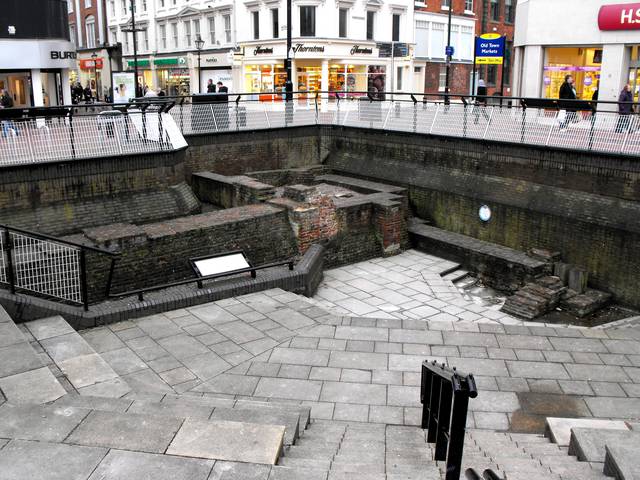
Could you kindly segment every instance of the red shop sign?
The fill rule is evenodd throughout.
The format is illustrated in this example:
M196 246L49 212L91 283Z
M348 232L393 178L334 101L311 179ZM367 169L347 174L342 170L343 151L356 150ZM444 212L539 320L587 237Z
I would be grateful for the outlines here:
M598 19L599 28L604 31L621 30L636 30L640 29L640 3L630 3L626 4L622 4L606 5L601 7L599 12Z
M88 70L96 68L98 69L102 69L103 67L103 62L102 58L97 58L95 61L95 68L94 65L94 60L92 59L81 59L79 63L80 63L80 68L84 70Z

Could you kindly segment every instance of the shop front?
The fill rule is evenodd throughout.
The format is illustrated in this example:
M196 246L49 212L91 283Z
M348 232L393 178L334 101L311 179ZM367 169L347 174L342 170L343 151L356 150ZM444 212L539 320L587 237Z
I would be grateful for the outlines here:
M388 85L387 74L390 70L390 59L380 57L376 44L372 42L360 44L333 41L321 42L293 42L291 54L294 77L294 90L299 92L298 98L302 99L315 97L317 92L338 92L355 95L367 92L379 92L386 91ZM275 43L245 44L242 69L244 78L244 88L246 92L256 93L261 100L280 100L285 89L286 75L285 63L286 55L286 44L282 42Z
M163 92L168 96L178 96L189 95L191 92L191 79L189 66L187 57L182 56L178 57L153 57L141 59L137 61L138 76L138 82L144 93L149 89ZM129 59L126 63L128 71L134 71L134 61Z
M514 44L515 48L514 91L515 95L526 97L558 98L560 86L568 74L574 78L578 99L591 100L596 92L600 101L616 102L623 87L627 82L631 83L637 100L640 89L640 61L638 49L640 42L640 1L618 0L610 3L599 0L567 0L560 2L553 0L519 1L516 19ZM618 107L614 103L598 107L605 110L614 110ZM567 29L567 22L576 27Z
M65 40L10 40L0 39L0 88L7 90L13 99L14 107L49 106L71 104L71 92L69 86L69 72L75 68L77 54L72 43ZM16 55L19 50L20 54Z
M234 58L233 51L225 50L226 51L211 53L202 53L200 59L200 71L195 73L197 79L199 74L199 89L200 93L206 93L209 80L215 85L220 82L227 87L230 92L234 91L233 78L233 60ZM197 55L193 55L192 59L192 63L197 66ZM198 91L198 86L194 85L194 92Z

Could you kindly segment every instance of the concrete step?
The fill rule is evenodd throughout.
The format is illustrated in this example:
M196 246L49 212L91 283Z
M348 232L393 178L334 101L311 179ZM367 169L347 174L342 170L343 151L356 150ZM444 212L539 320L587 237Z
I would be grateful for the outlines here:
M55 374L59 371L68 381L75 391L82 395L98 396L120 398L132 390L103 358L60 316L54 316L26 323L25 325L34 338L34 345L42 350L51 360L50 367Z
M552 441L560 446L569 446L572 428L589 428L615 430L629 430L628 424L621 420L614 420L583 418L571 418L549 417L546 420L546 434Z
M604 474L614 477L617 480L636 480L640 479L640 455L637 453L640 452L640 438L635 435L632 439L624 441L612 441L607 443L605 447L606 452L604 466Z
M205 420L190 418L185 420L167 416L82 409L75 407L61 407L57 405L44 405L14 406L6 403L0 407L0 438L31 441L135 451L147 453L174 455L184 457L274 465L279 457L283 447L284 427L251 423Z
M612 442L622 442L633 441L634 437L640 439L640 432L619 430L573 428L571 432L571 437L569 445L569 454L577 457L577 459L583 462L604 462L606 453L605 449L605 445Z
M4 309L0 305L0 405L6 401L16 405L29 404L39 404L53 401L65 395L66 391L61 384L46 366L42 359L30 344L30 334L26 329L18 327Z
M466 278L469 274L469 271L466 270L461 268L457 268L457 269L443 276L443 279L448 280L457 285L458 287L457 283L461 281Z
M327 480L328 475L328 471L309 468L282 466L274 466L271 470L268 480Z
M215 408L210 418L213 420L221 420L250 423L265 425L280 425L285 428L284 441L284 445L293 445L297 441L299 434L300 415L296 412L287 413L273 409L253 409L231 408Z

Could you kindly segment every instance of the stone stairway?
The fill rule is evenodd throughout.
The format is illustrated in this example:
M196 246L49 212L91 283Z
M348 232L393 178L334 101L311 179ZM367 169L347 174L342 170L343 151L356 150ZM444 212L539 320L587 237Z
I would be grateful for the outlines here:
M0 305L0 405L5 401L18 404L27 403L41 403L53 401L65 394L65 390L46 366L40 357L29 343L28 339L16 325L4 309Z
M131 389L99 354L60 316L55 316L26 323L24 327L30 335L31 343L35 350L39 351L52 372L66 388L67 392L77 392L82 395L94 395L119 398L129 393Z

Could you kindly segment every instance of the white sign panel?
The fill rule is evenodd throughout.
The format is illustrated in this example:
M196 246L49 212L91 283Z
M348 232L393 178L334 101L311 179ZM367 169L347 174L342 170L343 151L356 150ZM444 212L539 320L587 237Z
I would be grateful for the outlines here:
M135 77L134 72L112 72L113 98L113 103L127 103L132 98L136 97L135 88Z
M250 267L242 253L228 255L194 261L194 263L201 276L204 277L221 273L225 273Z

